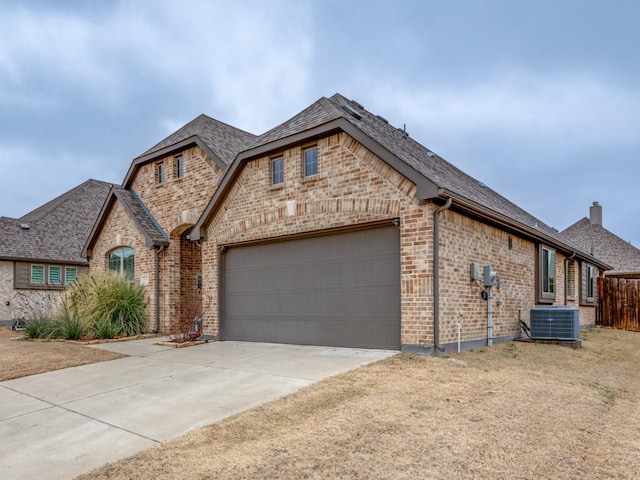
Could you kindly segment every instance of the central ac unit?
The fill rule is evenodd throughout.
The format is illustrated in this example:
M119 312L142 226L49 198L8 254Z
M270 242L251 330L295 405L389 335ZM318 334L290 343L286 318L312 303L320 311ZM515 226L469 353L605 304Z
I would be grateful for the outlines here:
M550 306L548 307L542 307L532 308L530 312L530 320L531 338L536 339L571 340L577 340L579 337L579 309L574 307L560 306Z

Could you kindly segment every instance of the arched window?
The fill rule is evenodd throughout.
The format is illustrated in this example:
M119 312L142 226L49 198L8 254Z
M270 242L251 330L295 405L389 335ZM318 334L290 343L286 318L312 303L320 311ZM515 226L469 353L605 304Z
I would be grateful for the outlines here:
M123 247L113 250L108 257L108 266L109 270L116 271L125 274L130 281L134 281L134 272L135 256L134 249L130 247Z

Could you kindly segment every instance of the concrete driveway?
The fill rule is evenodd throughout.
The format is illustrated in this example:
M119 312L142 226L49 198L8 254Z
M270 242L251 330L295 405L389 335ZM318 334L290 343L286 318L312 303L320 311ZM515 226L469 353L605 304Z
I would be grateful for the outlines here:
M325 347L235 342L215 342L180 349L154 345L158 338L96 345L86 348L100 348L130 355L125 358L0 382L0 479L55 478L66 479L174 438L194 428L209 424L293 392L325 378L392 355L398 352Z

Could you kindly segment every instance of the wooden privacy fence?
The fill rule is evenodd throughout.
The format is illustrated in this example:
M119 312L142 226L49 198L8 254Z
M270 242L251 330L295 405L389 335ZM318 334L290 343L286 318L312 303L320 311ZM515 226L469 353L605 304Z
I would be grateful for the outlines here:
M640 279L635 279L608 277L598 278L599 305L597 313L597 324L618 329L636 331L640 331Z

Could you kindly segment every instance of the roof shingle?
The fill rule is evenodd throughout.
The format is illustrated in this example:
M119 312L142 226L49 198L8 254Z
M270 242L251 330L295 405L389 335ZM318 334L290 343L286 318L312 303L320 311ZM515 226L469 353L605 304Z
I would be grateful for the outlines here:
M22 260L30 259L44 261L86 264L86 258L82 257L82 250L99 212L112 185L101 181L90 179L38 208L17 219L0 217L0 258Z

